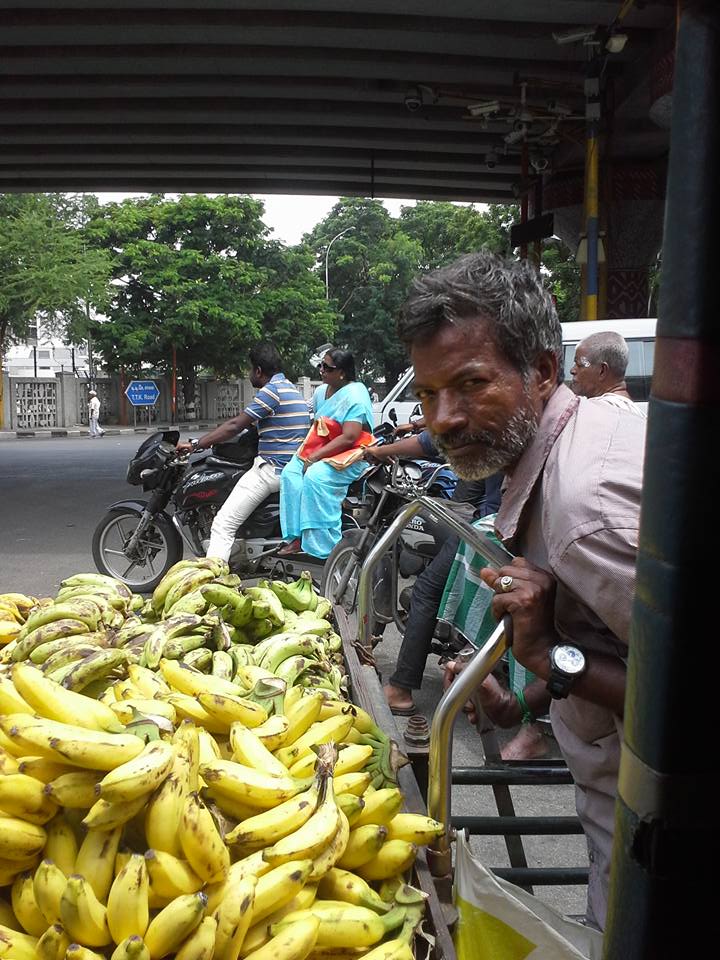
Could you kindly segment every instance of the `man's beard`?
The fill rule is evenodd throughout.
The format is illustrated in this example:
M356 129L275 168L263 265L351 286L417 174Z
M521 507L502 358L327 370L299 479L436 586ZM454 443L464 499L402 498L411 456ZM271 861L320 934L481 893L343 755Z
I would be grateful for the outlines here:
M446 456L450 465L460 478L471 481L482 480L498 472L504 472L517 461L532 441L538 429L538 417L528 403L527 408L512 415L502 430L498 432L486 430L474 432L457 431L440 435L431 433L434 443ZM471 452L460 454L455 453L452 448L475 444L477 448Z

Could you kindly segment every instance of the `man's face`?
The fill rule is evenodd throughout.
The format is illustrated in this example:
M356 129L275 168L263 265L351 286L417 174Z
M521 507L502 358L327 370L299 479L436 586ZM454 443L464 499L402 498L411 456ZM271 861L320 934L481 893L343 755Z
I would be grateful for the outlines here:
M574 362L570 370L571 378L571 387L576 395L589 398L601 396L606 390L603 376L604 364L594 363L589 359L585 341L581 341L576 348Z
M444 324L433 337L415 343L410 350L415 374L415 390L422 404L426 424L455 471L464 479L480 479L508 469L517 461L536 433L544 403L556 386L552 372L533 370L526 384L518 370L509 363L490 336L488 323L478 318L458 324Z
M263 386L266 382L260 367L256 367L251 371L250 376L250 381L253 387L257 389Z

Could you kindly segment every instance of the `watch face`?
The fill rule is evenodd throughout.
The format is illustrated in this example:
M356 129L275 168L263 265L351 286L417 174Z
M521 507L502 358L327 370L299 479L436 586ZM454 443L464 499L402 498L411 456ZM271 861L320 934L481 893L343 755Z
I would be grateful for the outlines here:
M585 667L585 658L582 652L578 648L568 645L559 645L555 647L553 654L553 661L556 667L565 674L575 675L581 673Z

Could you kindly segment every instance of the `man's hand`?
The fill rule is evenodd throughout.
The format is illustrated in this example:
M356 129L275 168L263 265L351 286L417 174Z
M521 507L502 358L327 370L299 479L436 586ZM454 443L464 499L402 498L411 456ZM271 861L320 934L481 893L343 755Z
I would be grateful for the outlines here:
M181 442L176 445L176 449L177 453L182 454L188 454L192 452L193 448L192 444L189 442Z
M549 651L558 641L554 626L554 612L556 581L549 573L521 558L515 558L512 563L495 570L487 566L480 571L481 578L495 593L492 603L492 613L499 622L506 613L511 616L513 629L513 654L517 661L539 677L547 679L549 675ZM510 584L503 589L500 580L504 578L511 578Z
M381 463L387 460L391 454L383 453L383 447L379 445L374 446L365 447L363 453L363 458L370 463Z
M516 697L499 683L491 673L475 691L475 696L485 715L496 726L504 728L513 726L519 723L521 719L521 711ZM459 664L453 660L445 664L443 683L443 688L447 689L458 674L467 667L467 663ZM471 724L476 725L479 719L475 702L469 699L463 708Z

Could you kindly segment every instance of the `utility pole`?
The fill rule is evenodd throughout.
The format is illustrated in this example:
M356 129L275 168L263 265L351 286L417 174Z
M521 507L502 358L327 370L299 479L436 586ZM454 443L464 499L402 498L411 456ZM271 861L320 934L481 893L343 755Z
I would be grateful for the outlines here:
M325 260L325 275L326 297L329 301L329 264L328 257L331 246L335 241L350 231L354 230L355 226L349 226L331 239L326 249Z

